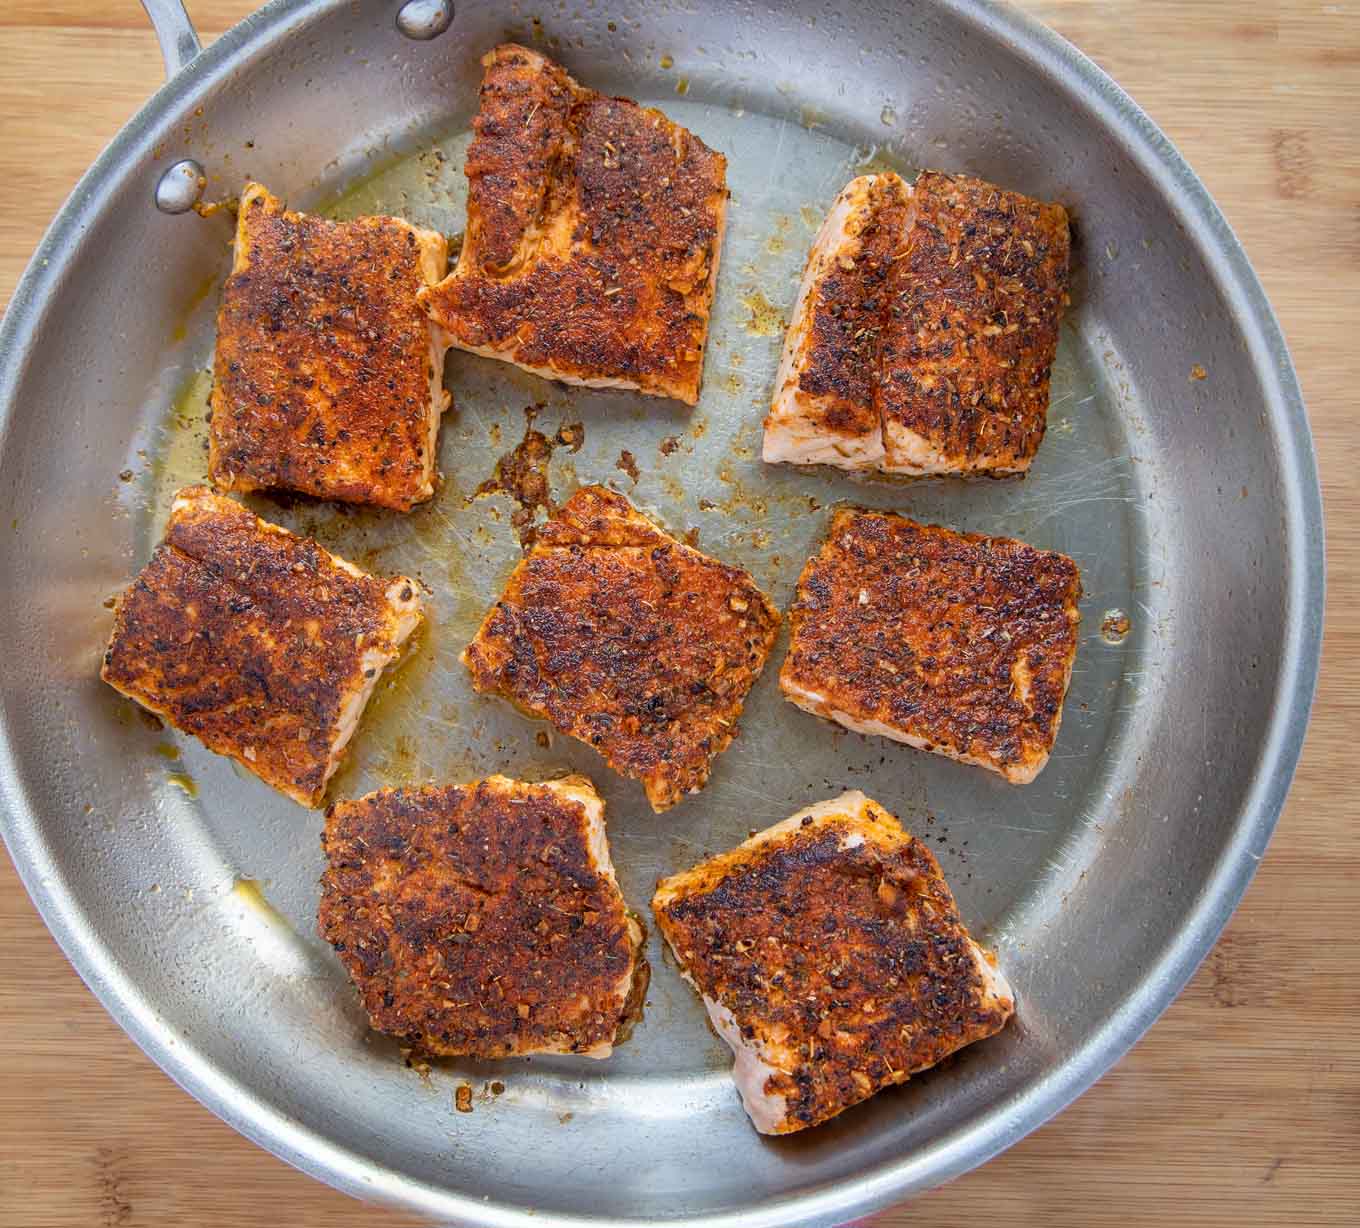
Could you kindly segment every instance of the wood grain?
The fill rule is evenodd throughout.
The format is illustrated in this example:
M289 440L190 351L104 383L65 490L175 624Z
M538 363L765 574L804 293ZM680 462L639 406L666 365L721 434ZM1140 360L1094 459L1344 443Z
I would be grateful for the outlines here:
M878 1220L881 1225L949 1225L992 1220L1046 1225L1357 1223L1360 1219L1360 1045L1354 1024L1360 957L1352 941L1360 873L1354 822L1360 809L1352 734L1360 724L1360 638L1349 613L1360 592L1360 437L1354 404L1360 368L1360 17L1355 4L1146 0L1029 0L1023 6L1087 51L1143 104L1202 175L1251 253L1289 337L1309 402L1328 506L1330 611L1323 674L1305 756L1279 832L1239 913L1189 989L1132 1053L1075 1106L993 1163ZM298 1228L404 1224L406 1219L359 1205L295 1172L227 1129L162 1075L102 1013L41 925L6 859L0 858L0 1004L8 1040L0 1055L0 1226L16 1228L284 1223ZM162 78L158 51L134 0L9 0L0 7L0 302L5 301L47 221L82 171ZM248 12L250 0L189 0L205 41Z

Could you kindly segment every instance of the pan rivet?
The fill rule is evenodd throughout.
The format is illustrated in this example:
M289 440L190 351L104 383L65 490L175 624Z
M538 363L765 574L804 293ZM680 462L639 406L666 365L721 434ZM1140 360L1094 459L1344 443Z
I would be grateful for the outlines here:
M453 6L448 0L408 0L397 13L396 24L401 33L412 39L424 41L435 38L449 28L454 15Z
M176 163L163 173L158 183L155 194L156 207L165 214L179 214L189 211L198 202L207 180L202 166L194 159L185 159Z

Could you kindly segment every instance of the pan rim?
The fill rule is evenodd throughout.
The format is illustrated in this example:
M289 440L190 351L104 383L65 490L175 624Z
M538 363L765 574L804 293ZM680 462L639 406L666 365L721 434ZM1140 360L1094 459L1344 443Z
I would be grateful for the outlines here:
M1322 508L1317 466L1303 398L1280 326L1241 244L1200 180L1155 124L1093 61L1032 17L991 0L938 0L979 35L1001 43L1096 118L1159 187L1169 212L1185 227L1235 313L1269 412L1268 423L1280 458L1289 565L1283 648L1270 723L1231 838L1193 903L1178 936L1159 953L1141 982L1086 1041L1049 1074L912 1156L751 1209L728 1211L675 1221L708 1228L783 1228L791 1223L839 1223L951 1179L998 1154L1063 1109L1119 1060L1178 995L1235 911L1275 828L1300 755L1319 669L1325 580ZM9 733L11 705L0 699L0 828L29 895L67 957L110 1015L167 1074L233 1128L294 1166L348 1193L477 1228L522 1228L545 1222L572 1225L598 1222L573 1214L543 1215L399 1175L267 1106L173 1035L66 890L28 794ZM344 4L344 0L275 0L222 36L148 101L85 173L49 228L15 290L0 330L0 448L16 412L15 393L35 355L43 308L70 268L79 241L121 177L144 161L155 128L233 71L237 62ZM620 1226L656 1221L618 1220Z

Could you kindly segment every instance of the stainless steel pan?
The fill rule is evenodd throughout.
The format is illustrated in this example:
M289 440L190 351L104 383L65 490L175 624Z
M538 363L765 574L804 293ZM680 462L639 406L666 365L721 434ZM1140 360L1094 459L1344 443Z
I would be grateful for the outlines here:
M1240 247L1194 175L1129 99L1069 45L1010 10L987 3L503 5L463 2L448 29L424 42L402 34L395 1L278 0L201 53L177 2L149 2L174 75L83 179L38 250L0 332L0 782L9 847L51 929L106 1008L170 1074L226 1120L285 1159L346 1190L478 1227L595 1221L773 1225L837 1222L945 1180L1013 1143L1097 1079L1168 1004L1216 937L1265 849L1302 740L1316 670L1323 585L1319 494L1304 409L1279 329ZM862 786L935 844L971 924L995 945L1020 995L1019 1019L1001 1037L801 1138L762 1140L748 1127L696 1000L660 953L644 1024L614 1060L445 1065L422 1077L367 1031L337 962L314 934L319 820L195 746L149 727L95 677L108 617L101 605L148 555L169 490L203 474L201 421L216 292L226 265L230 221L160 212L190 203L202 169L209 199L255 175L298 205L348 213L382 207L454 232L462 227L462 161L483 50L508 35L541 42L590 84L657 103L728 155L734 197L702 404L693 412L627 395L568 391L469 356L453 356L447 374L459 404L442 431L443 494L410 518L262 500L262 509L377 569L417 569L435 591L431 630L362 728L338 792L404 779L585 768L603 788L624 890L643 907L654 879L844 786ZM464 499L518 437L530 402L585 425L585 447L554 460L554 486L612 479L673 528L752 570L783 602L832 501L847 498L970 529L1008 532L1077 557L1088 588L1077 672L1053 763L1024 789L906 749L836 733L780 701L771 667L710 787L660 819L589 754L469 691L455 656L517 553L501 502ZM756 444L786 311L817 217L857 167L965 169L1070 206L1076 221L1079 275L1055 381L1050 433L1029 480L1017 483L869 484L760 466ZM434 34L441 6L421 1L400 19L410 34ZM466 1079L478 1092L471 1115L454 1112L453 1090ZM1128 636L1101 636L1108 610L1128 613ZM639 459L637 487L614 463L625 447Z

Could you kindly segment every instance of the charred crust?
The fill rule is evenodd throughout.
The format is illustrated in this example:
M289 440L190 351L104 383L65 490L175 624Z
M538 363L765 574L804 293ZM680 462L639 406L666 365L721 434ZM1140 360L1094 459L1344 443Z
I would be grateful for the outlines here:
M509 360L564 376L617 379L692 403L697 397L726 199L725 159L659 113L626 99L606 97L576 85L558 66L521 47L500 47L486 58L481 107L467 161L469 233L456 272L420 297L428 313L462 346L492 348Z
M958 472L1023 472L1033 458L1045 431L1050 375L1067 294L1070 239L1066 213L1060 205L1041 202L976 179L926 171L911 190L892 172L855 179L837 201L850 209L834 251L813 250L828 263L810 267L806 325L796 354L799 413L817 434L863 438L882 432L887 469L909 471L919 462L903 445L928 449L931 467Z
M196 487L180 492L163 541L120 600L101 675L105 681L303 803L315 806L324 792L332 740L345 699L363 683L363 655L370 650L391 657L397 653L387 581L344 571L318 543L265 525L239 504Z
M874 434L881 428L875 393L883 321L895 294L894 262L904 247L909 204L904 186L896 176L879 176L856 209L853 257L843 254L817 283L814 301L809 304L810 326L799 377L800 390L822 400L822 428L830 433L858 435Z
M835 514L825 543L804 567L790 613L791 647L781 671L781 686L819 693L827 705L859 721L879 721L936 747L973 756L1004 771L1042 760L1055 740L1077 638L1076 606L1082 592L1078 569L1072 559L1009 539L959 533L890 514L844 509ZM1016 676L1024 676L1029 695L1022 698Z
M1036 453L1045 431L1051 367L1056 353L1059 323L1067 292L1070 239L1066 213L1060 205L1044 203L972 178L924 172L913 191L915 217L908 256L900 262L899 283L882 332L878 402L885 423L905 427L962 468L1023 469Z
M336 804L327 812L319 928L351 974L374 1027L429 1055L466 1055L493 1058L544 1050L580 1052L614 1041L622 1024L636 1015L647 974L618 888L591 862L584 806L549 787L494 779L463 786L390 789Z
M568 140L568 120L578 89L569 76L556 65L523 48L511 45L495 48L482 60L485 70L465 170L471 188L466 242L476 251L478 268L490 277L504 273L517 259L527 232L541 220L550 181Z
M863 824L848 819L804 824L774 841L720 857L689 872L682 890L654 906L660 929L701 992L728 1007L745 1037L786 1037L781 1046L790 1057L769 1078L763 1090L786 1100L781 1133L814 1125L1003 1026L1010 1012L985 991L968 936L938 865L926 845L905 834L892 816L871 806L872 821L881 831L866 833ZM869 836L857 847L845 847L845 835Z
M715 758L732 742L746 694L769 656L780 616L746 572L721 564L674 540L636 512L625 498L597 486L579 491L538 532L533 549L518 567L463 656L477 690L500 695L595 748L616 772L642 780L653 809L663 810L705 784Z
M219 311L210 436L210 477L221 490L285 489L319 497L407 510L431 495L430 419L441 412L431 399L430 328L415 295L426 284L415 234L409 225L391 217L338 222L291 211L258 188L239 221L238 239L249 258L227 278Z

